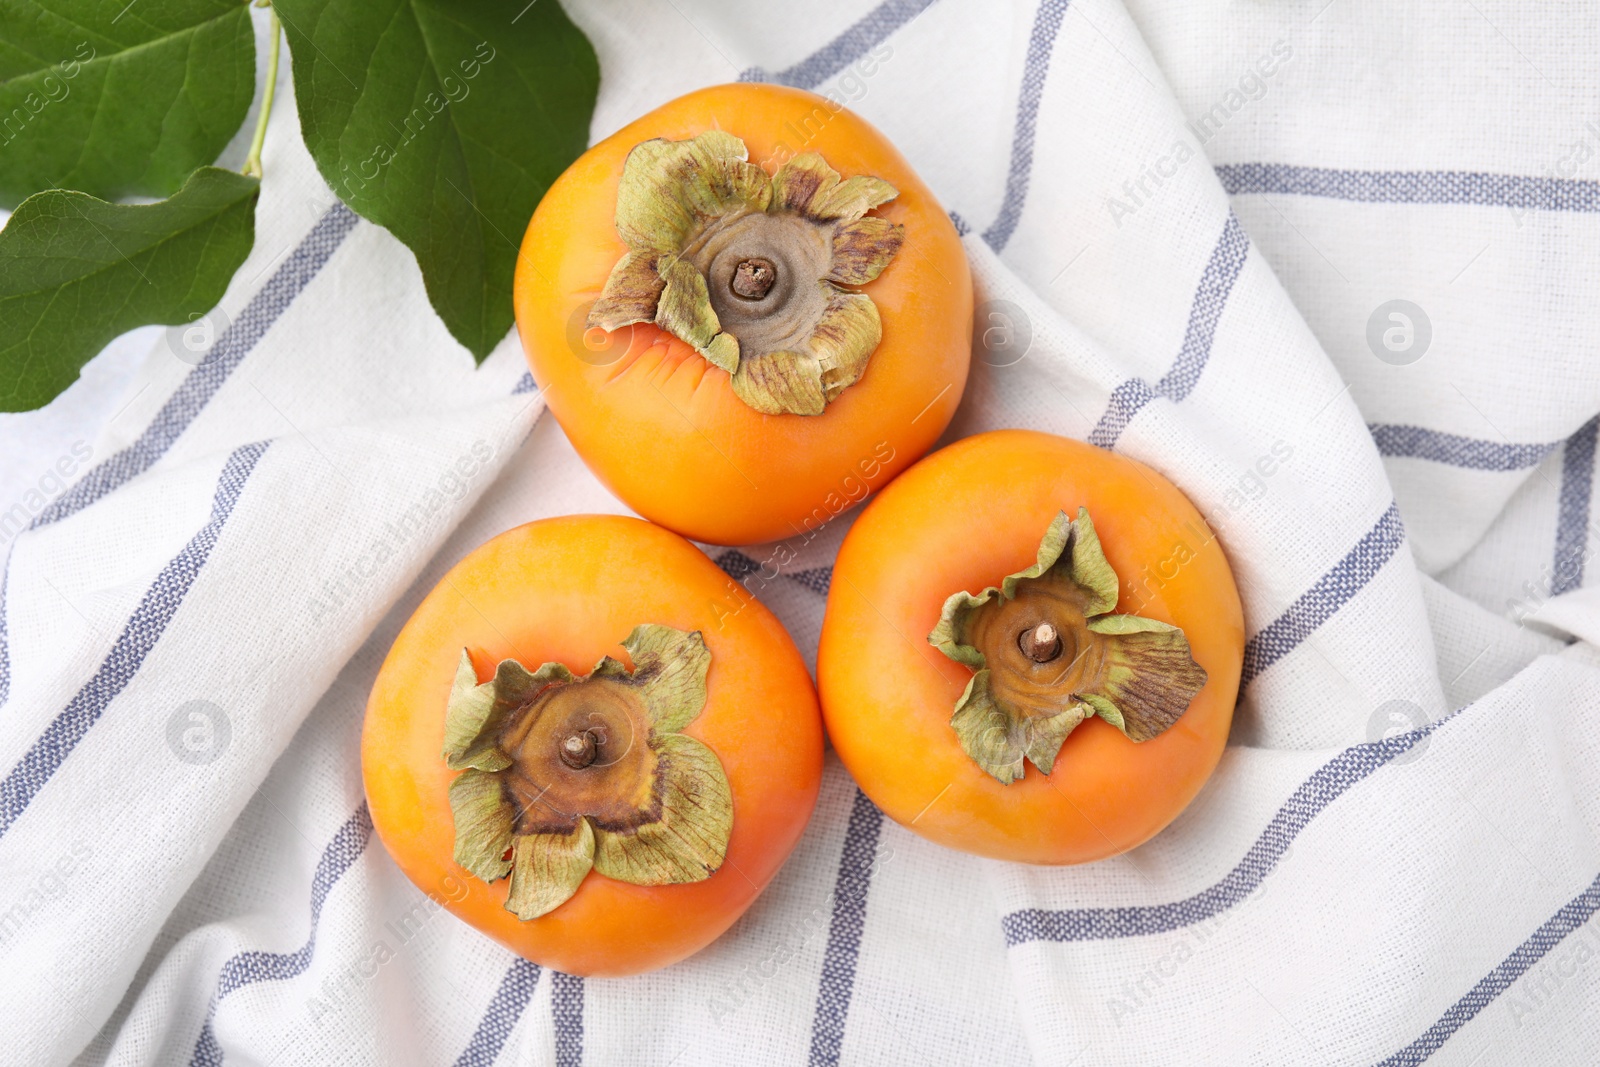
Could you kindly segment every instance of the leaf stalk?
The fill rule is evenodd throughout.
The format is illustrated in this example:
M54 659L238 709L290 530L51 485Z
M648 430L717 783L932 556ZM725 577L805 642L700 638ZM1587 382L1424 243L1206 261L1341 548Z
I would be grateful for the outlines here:
M269 6L269 31L271 40L264 97L248 156L242 169L244 175L258 179L262 177L261 157L268 121L273 105L278 71L282 33L280 20L275 10Z

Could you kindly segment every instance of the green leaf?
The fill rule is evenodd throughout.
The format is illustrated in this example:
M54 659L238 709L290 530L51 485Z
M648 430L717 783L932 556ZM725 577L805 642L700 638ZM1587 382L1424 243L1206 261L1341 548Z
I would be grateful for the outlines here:
M748 150L742 140L723 130L707 130L686 141L653 139L634 146L625 162L617 193L616 232L634 250L661 253L680 253L692 235L710 220L735 212L765 210L771 198L770 180L762 168L748 162Z
M942 608L940 620L928 637L928 641L950 658L977 670L986 667L986 657L981 651L968 643L967 627L974 613L1000 592L996 587L989 587L976 596L962 590L948 596Z
M511 868L511 880L504 906L523 920L531 920L554 910L573 896L594 865L595 835L587 819L579 817L572 832L519 835L513 839L514 855Z
M256 44L246 0L56 0L0 0L0 206L11 207L36 191L66 187L109 199L133 195L166 196L176 191L195 168L213 162L243 124L255 91Z
M1023 570L1007 576L1002 581L1000 589L1004 599L1009 600L1015 597L1017 588L1023 581L1036 579L1044 575L1054 567L1071 540L1073 525L1064 512L1058 512L1047 529L1037 553L1035 564Z
M1087 509L1080 506L1074 525L1074 532L1071 542L1071 567L1069 576L1090 594L1083 609L1085 616L1090 617L1113 611L1120 596L1120 585L1117 575L1107 560Z
M1147 741L1172 727L1206 683L1207 673L1192 657L1190 646L1182 629L1157 621L1129 615L1113 615L1090 621L1089 628L1104 637L1103 673L1099 685L1083 696L1093 704L1101 716L1135 742Z
M643 624L636 627L622 643L635 663L634 679L640 683L654 730L661 733L681 731L701 713L707 701L707 680L711 656L700 631L688 632L657 624Z
M963 749L983 770L1005 785L1023 776L1026 738L1021 718L996 703L990 685L991 671L986 668L975 672L956 704L950 724L955 731Z
M764 414L780 414L821 415L826 408L827 396L822 377L821 365L815 358L799 352L782 350L741 358L730 382L735 395L753 409Z
M1028 758L1040 772L1047 775L1051 773L1056 758L1067 736L1080 724L1094 713L1092 706L1083 702L1077 702L1051 715L1032 716L1026 720L1026 749Z
M275 0L290 46L303 137L323 176L353 211L393 232L416 255L431 303L455 337L481 361L513 324L512 282L520 241L534 209L551 182L585 149L599 75L594 49L553 0L526 6L479 0Z
M457 863L482 880L493 881L506 875L512 869L512 862L503 856L512 845L516 808L506 796L501 775L470 768L451 782L449 793L455 832L454 858Z
M596 830L593 868L607 877L639 885L657 885L700 881L719 869L725 857L732 826L733 813L731 792L721 761L707 745L685 734L663 734L650 742L659 754L661 809L660 819L623 831Z
M1051 773L1057 755L1067 736L1093 712L1092 705L1075 700L1065 707L1043 713L1033 709L1019 711L1001 704L993 695L991 671L986 668L975 672L957 703L950 722L963 749L985 772L1006 785L1024 776L1024 756L1044 774Z
M253 245L258 180L208 166L196 172L171 199L148 205L114 205L77 191L51 190L27 198L0 232L0 411L22 411L43 405L74 381L81 366L117 335L144 324L182 324L214 307Z
M655 322L664 329L690 344L710 362L731 374L739 365L739 345L732 335L722 332L718 317L712 306L704 276L691 262L673 254L662 256L657 268L666 285L659 298Z
M446 710L443 756L449 768L455 770L471 767L490 772L504 770L513 762L499 747L500 734L511 712L529 701L546 686L571 682L575 677L568 668L557 662L544 663L536 672L529 673L517 660L504 659L497 665L495 677L479 685L469 651L463 648Z

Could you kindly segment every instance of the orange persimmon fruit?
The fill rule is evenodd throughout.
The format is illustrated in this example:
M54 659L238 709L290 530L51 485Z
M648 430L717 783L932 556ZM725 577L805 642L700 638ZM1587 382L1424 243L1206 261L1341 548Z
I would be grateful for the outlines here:
M1244 635L1240 601L1224 551L1190 501L1162 475L1142 464L1077 441L1031 431L1005 430L968 437L922 460L884 489L856 520L836 558L816 669L829 738L862 789L887 815L937 843L984 856L1037 864L1080 864L1132 849L1165 828L1201 790L1224 750L1238 688Z
M519 333L535 380L581 458L619 498L644 517L693 539L720 544L761 543L810 531L880 487L931 447L951 419L966 383L971 352L972 291L968 266L957 230L922 181L882 134L841 105L797 88L745 83L711 87L673 100L588 149L548 190L526 230L515 275L514 300Z
M815 805L822 770L823 734L815 692L802 658L778 620L753 598L730 595L730 581L711 560L677 535L638 519L616 516L572 516L532 522L495 537L461 560L426 597L398 635L371 689L361 744L365 787L376 832L407 878L459 917L527 959L576 975L620 976L656 969L700 950L729 927L772 879L798 840ZM506 818L487 838L482 815Z

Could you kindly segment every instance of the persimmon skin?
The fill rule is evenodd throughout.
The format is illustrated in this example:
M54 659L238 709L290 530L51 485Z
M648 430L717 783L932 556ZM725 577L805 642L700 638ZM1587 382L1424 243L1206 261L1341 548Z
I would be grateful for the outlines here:
M819 793L824 741L816 698L804 661L780 623L759 602L730 596L728 577L705 555L671 532L636 519L617 516L571 516L530 523L497 536L460 561L418 607L395 641L377 677L368 704L362 740L363 776L374 827L392 857L411 880L460 918L529 960L578 976L623 976L661 968L700 950L728 928L768 884L801 836ZM470 649L481 680L488 680L500 658L516 658L531 669L552 659L583 675L606 653L633 667L619 641L643 621L702 633L711 653L706 709L683 731L710 746L723 765L733 795L733 827L725 861L707 880L677 885L635 886L591 872L571 899L538 920L524 921L503 908L509 880L484 883L456 865L448 786L454 777L441 756L446 705L462 647Z
M1134 848L1166 827L1198 793L1219 761L1228 735L1240 677L1244 632L1241 606L1227 558L1197 510L1177 488L1149 467L1077 441L1031 431L1007 430L968 437L919 462L879 495L855 522L836 559L818 654L818 680L829 738L862 789L888 816L937 843L979 855L1034 864L1062 865L1093 861ZM1006 786L984 772L962 750L948 721L972 672L926 642L947 596L961 589L976 593L1034 562L1042 535L1058 511L1088 507L1102 546L1122 585L1117 609L1181 626L1208 681L1175 725L1151 740L1136 744L1096 717L1069 734L1048 777L1028 763L1024 778Z
M881 134L850 111L807 91L744 82L703 89L672 101L592 147L561 176L543 198L526 231L515 276L514 299L519 333L534 377L579 455L606 486L640 515L689 537L716 544L756 544L809 532L877 489L931 448L952 417L965 387L971 355L972 289L966 256L951 220L909 165ZM860 288L877 303L884 332L863 376L817 416L762 415L735 397L726 372L711 365L686 344L652 324L584 332L583 319L627 247L615 231L616 193L625 158L634 145L652 138L687 139L714 127L742 137L753 160L771 172L793 154L815 151L845 177L866 173L890 181L900 195L872 213L907 227L904 245L879 278Z

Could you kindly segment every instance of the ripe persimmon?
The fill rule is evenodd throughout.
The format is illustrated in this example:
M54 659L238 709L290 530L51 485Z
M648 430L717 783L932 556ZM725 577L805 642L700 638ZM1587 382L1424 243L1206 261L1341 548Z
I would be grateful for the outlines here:
M816 696L803 660L780 623L759 602L730 596L726 574L681 537L651 524L620 516L574 516L533 522L497 536L459 562L419 606L395 640L370 694L362 742L363 773L373 824L387 849L411 881L462 919L530 960L573 974L615 976L655 969L689 956L727 929L771 880L801 835L819 792L823 742Z
M1227 738L1240 676L1244 633L1240 601L1224 551L1189 500L1163 476L1144 465L1080 442L1031 431L997 431L964 439L922 460L888 486L859 516L837 556L818 653L818 682L830 740L862 789L886 814L931 840L979 855L1038 864L1079 864L1131 849L1166 827L1198 793L1219 760Z
M514 299L519 332L534 377L578 453L601 480L638 514L687 536L718 544L750 544L806 533L884 484L931 447L951 418L965 386L971 351L972 294L968 266L955 226L908 164L879 132L840 105L800 89L746 83L710 87L669 102L586 151L547 192L526 230L515 276Z

